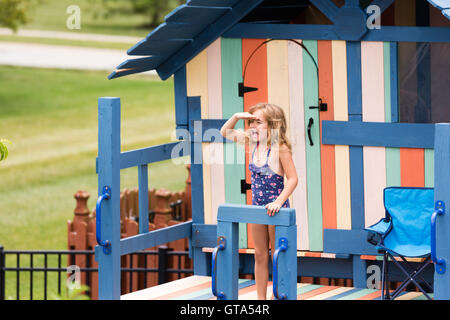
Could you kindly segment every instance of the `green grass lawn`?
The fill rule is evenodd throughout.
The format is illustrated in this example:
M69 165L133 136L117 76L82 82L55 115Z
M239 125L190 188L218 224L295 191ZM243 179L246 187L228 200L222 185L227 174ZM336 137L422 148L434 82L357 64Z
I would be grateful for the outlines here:
M31 9L28 13L29 20L27 24L18 27L22 29L31 29L66 32L75 34L90 33L113 35L131 36L143 38L153 30L148 25L149 17L143 14L128 14L120 13L108 16L102 15L105 11L102 7L102 0L42 0L41 3ZM0 35L0 41L4 41L34 43L54 45L66 45L88 47L117 49L126 51L138 42L133 40L129 43L103 42L99 41L65 39L58 39L39 37L28 37L13 35ZM79 5L81 12L81 28L72 30L67 28L66 22L70 15L66 12L67 8L72 5ZM173 9L169 9L169 12L164 12L163 16L169 13Z
M81 189L90 192L89 209L94 208L97 195L97 176L95 172L95 159L97 155L97 98L103 96L116 96L121 98L122 112L121 138L123 151L165 143L174 140L175 119L172 78L164 82L155 77L135 75L110 81L107 72L41 69L0 66L0 138L5 138L13 142L8 159L0 163L0 245L6 250L52 250L67 249L67 221L72 219L75 206L74 192ZM104 19L95 19L91 13L89 0L46 0L30 16L32 21L24 27L30 29L123 35L145 37L151 30L141 26L148 20L144 15L116 16ZM164 187L174 191L184 190L187 171L184 165L167 161L149 165L149 188ZM9 36L0 36L0 41L17 41L21 42L100 47L126 50L134 44L111 43ZM73 4L80 5L82 12L81 30L67 30L66 25L66 8ZM121 189L137 187L137 168L132 168L121 171ZM6 272L6 299L16 299L16 276L14 272ZM34 282L33 299L43 299L43 272L35 272L33 276ZM20 276L20 299L29 299L30 274L22 272ZM56 273L49 274L48 295L50 299L56 294L57 282ZM34 256L34 267L43 267L43 256ZM16 257L9 255L6 260L6 266L16 266ZM30 257L22 257L21 267L30 266ZM49 267L57 267L56 258L49 258ZM67 275L63 272L61 276L63 289ZM67 266L67 260L63 258L62 266Z
M122 151L173 141L174 117L173 80L164 81L142 76L131 76L123 79L107 80L105 72L89 72L10 67L1 66L0 71L0 136L13 142L8 159L0 163L0 244L6 249L67 249L67 221L72 219L75 206L74 193L80 189L88 191L91 197L88 203L91 210L95 205L97 194L97 176L95 172L95 159L97 155L97 98L103 96L116 96L121 98L122 110ZM176 191L183 190L187 174L185 166L166 162L149 165L149 187L164 187ZM137 186L137 168L124 169L121 175L121 188Z
M97 195L97 176L95 172L95 163L98 147L97 98L103 96L116 96L121 98L122 120L121 127L122 151L145 147L173 141L174 119L173 79L164 82L152 77L136 75L114 80L106 80L106 72L96 72L12 67L0 66L0 137L12 141L8 158L0 163L0 245L6 250L54 250L67 249L67 221L72 219L75 206L74 193L80 189L88 191L91 197L88 203L90 210L94 208ZM149 165L149 188L164 187L174 191L184 190L187 171L184 164L173 164L170 160ZM137 187L137 168L132 168L121 171L121 189ZM6 299L16 299L16 272L6 272ZM44 277L43 272L34 272L33 299L43 299ZM20 299L29 299L30 275L22 272L20 276ZM57 275L49 272L48 299L55 296L57 288ZM33 266L43 267L43 255L34 256ZM16 266L16 256L8 255L5 264L10 267ZM21 267L30 266L29 256L21 258ZM49 267L57 267L56 255L47 262ZM63 271L61 275L64 290L66 275ZM62 266L67 266L67 260L63 257Z

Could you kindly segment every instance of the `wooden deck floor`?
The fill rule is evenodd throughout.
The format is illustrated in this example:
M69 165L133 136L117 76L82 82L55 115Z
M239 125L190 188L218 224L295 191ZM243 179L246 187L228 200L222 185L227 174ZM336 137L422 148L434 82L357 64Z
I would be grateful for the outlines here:
M214 300L211 290L211 277L203 276L192 276L131 293L122 296L121 300ZM379 300L381 295L381 291L373 289L366 289L347 287L341 287L299 283L297 286L297 300ZM256 300L256 288L254 280L239 279L239 300ZM403 292L396 300L426 300L426 298L421 292ZM272 287L270 283L267 290L267 297L271 298L272 292Z

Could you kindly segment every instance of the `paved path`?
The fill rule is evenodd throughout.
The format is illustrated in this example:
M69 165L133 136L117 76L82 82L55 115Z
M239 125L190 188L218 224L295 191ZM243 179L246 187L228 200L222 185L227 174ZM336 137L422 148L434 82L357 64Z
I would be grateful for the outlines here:
M137 58L140 56L128 56L125 50L110 49L54 45L0 41L0 65L9 65L31 67L51 68L72 69L95 70L101 70L111 72L121 63L128 59ZM90 39L94 41L110 41L115 38L115 41L124 40L122 36L95 35L98 39ZM154 75L157 73L153 70L141 74ZM93 37L92 34L79 34L76 36L89 37ZM68 34L68 32L60 32L60 37L63 34ZM142 40L137 38L130 42L138 42L134 40ZM42 36L42 31L37 32ZM31 32L37 30L27 30ZM127 37L127 41L132 40Z
M71 32L52 31L42 30L35 30L19 29L15 34L11 29L5 28L0 28L0 35L13 35L27 37L49 38L71 40L78 40L89 41L104 42L123 43L127 43L134 44L143 39L143 37L138 37L115 35L108 35L88 33L83 33L75 31Z

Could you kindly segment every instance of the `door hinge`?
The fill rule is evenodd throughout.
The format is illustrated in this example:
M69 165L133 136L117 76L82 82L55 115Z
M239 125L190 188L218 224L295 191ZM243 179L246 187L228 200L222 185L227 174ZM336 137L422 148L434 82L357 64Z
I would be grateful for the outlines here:
M241 83L238 83L238 95L239 97L243 97L245 93L255 91L259 90L257 89L259 88L252 87L248 87L244 86L243 82L239 82Z
M251 184L246 183L246 181L247 180L243 179L241 181L241 194L245 194L247 190L251 190Z

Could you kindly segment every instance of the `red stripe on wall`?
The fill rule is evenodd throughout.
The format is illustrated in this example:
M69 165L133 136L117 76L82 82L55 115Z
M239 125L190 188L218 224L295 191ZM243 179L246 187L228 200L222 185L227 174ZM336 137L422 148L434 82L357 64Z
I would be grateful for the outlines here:
M425 174L424 153L424 149L412 148L400 148L400 156L401 186L408 187L424 187L425 183Z
M243 64L242 69L245 74L244 85L248 87L254 87L259 89L257 91L249 92L244 94L244 111L248 111L250 107L259 102L268 102L267 67L267 47L265 44L258 49L253 55L252 54L259 45L267 39L242 39L242 62ZM248 169L249 157L249 153L248 146L246 146L246 177L247 183L250 183L250 173ZM248 248L254 248L253 238L252 236L251 229L248 225L247 231L248 237ZM247 190L247 204L251 204L252 200L251 191ZM246 64L248 60L247 68L245 69ZM247 124L245 128L247 130Z
M321 144L321 168L322 190L322 203L323 229L337 229L336 195L335 152L335 145L325 145ZM332 46L330 40L318 40L318 47L319 82L319 96L323 102L328 104L328 111L321 111L319 114L321 124L323 120L334 120L333 87L332 60ZM322 126L320 132L320 141L322 141Z

